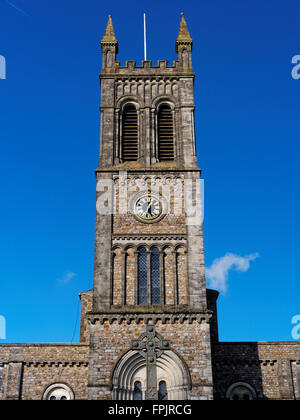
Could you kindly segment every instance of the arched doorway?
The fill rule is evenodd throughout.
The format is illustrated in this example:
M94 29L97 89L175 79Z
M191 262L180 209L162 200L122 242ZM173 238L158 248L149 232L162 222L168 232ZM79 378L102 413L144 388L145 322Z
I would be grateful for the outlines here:
M112 379L113 383L112 400L122 400L145 399L145 393L147 385L147 378L146 361L136 350L129 350L121 357L114 370ZM190 378L188 368L183 360L181 360L177 354L171 350L166 350L157 360L157 384L158 396L163 395L164 399L177 400L189 400Z

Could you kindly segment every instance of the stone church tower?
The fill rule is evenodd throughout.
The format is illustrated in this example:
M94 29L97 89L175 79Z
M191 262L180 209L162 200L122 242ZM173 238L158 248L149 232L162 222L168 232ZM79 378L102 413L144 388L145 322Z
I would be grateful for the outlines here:
M216 301L219 293L206 288L205 279L200 186L200 170L197 165L195 146L192 52L192 41L183 14L175 47L179 58L171 66L163 59L155 66L149 61L143 61L141 66L130 60L123 67L116 59L118 45L110 16L101 44L102 53L101 90L101 141L99 167L96 171L97 183L94 279L93 289L80 293L81 305L80 343L0 343L0 400L164 400L217 399L241 400L274 399L300 400L300 345L299 341L285 342L221 342L218 338Z
M165 59L153 65L151 61L143 61L141 66L137 66L135 61L127 61L124 67L116 59L118 45L110 16L101 44L102 53L101 90L101 130L99 167L96 171L97 183L97 203L93 300L93 308L88 317L90 322L89 399L212 399L212 378L210 332L211 311L207 307L200 197L199 190L201 172L197 165L194 122L194 75L192 67L192 41L183 13L175 46L178 59L170 67Z

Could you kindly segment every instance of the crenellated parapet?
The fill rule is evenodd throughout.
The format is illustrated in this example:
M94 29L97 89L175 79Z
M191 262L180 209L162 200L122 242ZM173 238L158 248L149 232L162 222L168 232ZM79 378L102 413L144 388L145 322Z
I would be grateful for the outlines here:
M137 65L136 60L129 60L125 62L125 66L122 66L120 61L115 61L111 67L106 67L102 68L101 77L112 76L119 77L123 75L125 76L132 75L132 76L137 75L140 77L167 77L165 76L174 77L179 77L183 75L189 74L189 76L194 77L194 73L192 67L183 67L177 59L173 61L172 65L169 65L168 60L158 60L156 65L152 64L152 60L142 60L141 65Z

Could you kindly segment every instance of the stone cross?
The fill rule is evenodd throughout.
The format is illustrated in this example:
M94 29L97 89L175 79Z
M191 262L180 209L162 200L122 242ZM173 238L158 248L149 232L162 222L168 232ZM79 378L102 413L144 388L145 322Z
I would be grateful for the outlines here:
M159 357L163 354L164 350L170 350L170 344L169 340L165 340L155 329L155 325L147 325L146 332L142 333L137 340L132 340L132 350L138 351L141 356L146 360L147 378L147 387L145 395L145 400L158 400L157 379L157 366L156 362Z

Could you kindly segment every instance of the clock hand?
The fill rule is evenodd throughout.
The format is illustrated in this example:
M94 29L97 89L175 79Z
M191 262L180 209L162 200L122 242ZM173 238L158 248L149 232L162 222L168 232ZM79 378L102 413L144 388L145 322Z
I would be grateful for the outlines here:
M153 202L153 198L147 208L146 212L148 212L148 211L152 204Z

